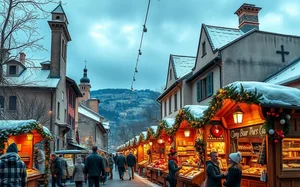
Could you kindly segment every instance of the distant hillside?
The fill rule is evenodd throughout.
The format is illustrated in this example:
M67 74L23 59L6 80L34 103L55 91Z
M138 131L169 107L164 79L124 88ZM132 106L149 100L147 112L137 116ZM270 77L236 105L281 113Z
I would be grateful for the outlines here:
M142 114L145 108L150 107L157 104L156 100L160 94L160 93L147 89L145 90L138 90L132 91L128 89L100 89L95 91L91 91L91 98L98 98L100 101L99 109L99 113L112 122L117 123L128 121L140 121L144 120L144 116Z

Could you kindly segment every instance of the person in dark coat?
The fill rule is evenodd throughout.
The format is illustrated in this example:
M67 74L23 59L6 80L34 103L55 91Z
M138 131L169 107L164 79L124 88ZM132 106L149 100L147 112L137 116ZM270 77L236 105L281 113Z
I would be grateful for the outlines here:
M116 163L118 167L119 175L120 179L123 180L124 180L124 175L126 164L127 164L126 161L125 156L124 158L123 153L120 153L120 154L117 159Z
M5 154L0 157L0 186L2 187L6 187L10 186L15 187L23 187L27 186L27 179L26 166L22 160L21 160L19 155L18 154L17 144L13 143L8 146L8 147Z
M93 153L86 158L85 167L85 172L88 176L88 183L89 187L93 187L95 184L95 187L99 187L100 177L101 174L101 178L105 177L105 170L104 166L103 159L99 154L98 156L97 150L98 150L97 146L93 146L92 149Z
M50 155L51 163L50 168L52 176L52 187L55 187L56 185L56 183L59 187L63 187L62 183L63 171L61 161L57 155L53 153Z
M177 160L178 155L176 151L172 149L171 148L171 153L169 154L168 163L168 168L169 172L167 178L169 182L170 186L171 187L175 187L177 186L177 182L176 173L183 167L178 167L178 158Z
M118 157L118 153L115 153L117 154L113 157L115 165L115 170L116 172L118 167L116 163Z
M235 152L237 153L232 153L229 155L228 162L229 165L228 174L226 178L226 180L223 184L228 187L240 187L241 185L242 171L242 167L240 163L240 162L242 159L241 153L239 152Z
M113 159L113 155L111 154L109 154L107 160L108 158L108 161L110 169L109 175L110 173L110 178L108 179L112 180L113 178L113 167L114 163L115 163Z
M136 158L132 153L132 151L129 151L131 152L127 155L126 160L128 168L129 180L131 180L131 178L134 179L134 170L136 163Z
M222 183L221 179L226 177L227 173L222 174L220 169L219 166L218 157L218 153L216 152L211 152L210 154L211 160L207 161L206 163L207 179L206 183L207 187L222 187Z

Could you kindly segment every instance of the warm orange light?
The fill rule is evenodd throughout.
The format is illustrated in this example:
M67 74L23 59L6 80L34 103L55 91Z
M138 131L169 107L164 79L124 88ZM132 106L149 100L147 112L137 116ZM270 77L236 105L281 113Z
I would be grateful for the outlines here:
M243 120L243 112L239 106L238 105L233 113L233 117L235 125L236 124L241 124Z
M157 142L160 144L164 143L164 140L163 139L159 139Z
M190 135L190 130L188 129L187 128L184 132L184 136L187 137L191 136Z
M30 142L33 138L33 134L30 132L28 132L27 134L27 138Z
M149 145L152 146L152 142L149 142Z

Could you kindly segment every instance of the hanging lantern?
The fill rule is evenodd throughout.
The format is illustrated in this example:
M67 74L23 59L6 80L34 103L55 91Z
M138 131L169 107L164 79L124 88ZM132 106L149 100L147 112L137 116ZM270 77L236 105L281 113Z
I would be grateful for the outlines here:
M160 144L164 143L164 140L162 139L158 139L157 143L158 142Z
M152 146L152 142L149 142L149 145Z
M235 125L236 124L241 124L243 120L243 112L239 106L238 105L233 113L233 117Z
M27 134L27 138L30 142L33 138L33 134L30 132L28 132Z
M185 129L184 131L184 135L185 137L189 137L190 135L190 130L189 129Z

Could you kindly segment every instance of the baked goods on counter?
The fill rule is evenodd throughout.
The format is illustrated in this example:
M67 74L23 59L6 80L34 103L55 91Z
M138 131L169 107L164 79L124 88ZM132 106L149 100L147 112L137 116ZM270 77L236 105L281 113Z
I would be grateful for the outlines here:
M26 170L27 174L27 177L30 177L42 174L38 171L39 170L32 168L34 169L28 169Z
M265 168L259 168L251 167L253 168L244 169L244 168L243 166L242 174L246 174L257 175L261 175L261 174Z

